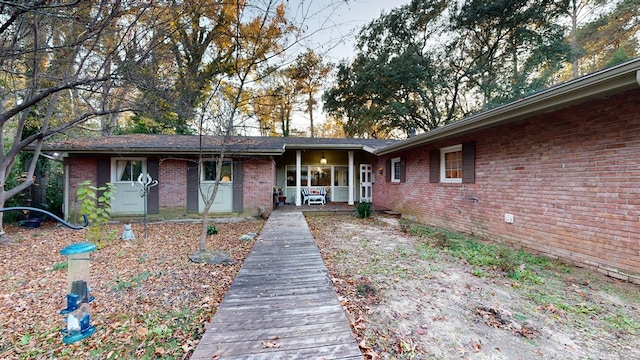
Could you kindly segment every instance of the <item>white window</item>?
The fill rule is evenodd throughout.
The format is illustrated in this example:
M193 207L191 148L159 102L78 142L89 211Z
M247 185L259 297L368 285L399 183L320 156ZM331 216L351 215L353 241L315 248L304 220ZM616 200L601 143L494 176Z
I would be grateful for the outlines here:
M394 182L400 182L401 178L401 159L402 158L399 157L391 159L391 181Z
M147 172L146 165L146 159L142 158L113 158L112 161L112 169L113 179L112 177L114 183L123 182L132 182L137 181L140 174Z
M462 183L462 166L463 162L462 157L462 145L457 145L453 146L440 149L441 157L440 162L441 166L440 173L440 181L444 183Z

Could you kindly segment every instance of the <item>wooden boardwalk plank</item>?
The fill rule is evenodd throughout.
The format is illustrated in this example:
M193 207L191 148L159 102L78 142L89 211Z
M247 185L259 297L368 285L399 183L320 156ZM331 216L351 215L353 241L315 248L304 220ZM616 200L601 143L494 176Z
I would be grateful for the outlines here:
M349 326L347 318L334 290L325 266L302 213L274 211L265 225L255 245L242 267L190 359L211 359L215 356L221 359L333 359L354 360L363 358ZM272 347L263 345L267 343L277 345Z

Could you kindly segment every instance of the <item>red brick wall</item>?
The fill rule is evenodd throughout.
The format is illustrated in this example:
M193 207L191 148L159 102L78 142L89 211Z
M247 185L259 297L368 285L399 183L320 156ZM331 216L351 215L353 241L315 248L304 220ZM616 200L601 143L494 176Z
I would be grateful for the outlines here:
M243 163L244 181L243 195L244 199L244 212L250 214L258 214L258 210L261 206L269 213L273 208L273 187L275 183L275 162L267 158L257 158L255 159L244 159Z
M66 158L65 163L69 165L69 207L70 211L73 211L76 201L77 191L79 184L87 180L91 181L92 185L97 186L97 158ZM81 204L77 202L77 210L80 211Z
M374 189L374 204L391 208L432 226L449 228L531 249L581 265L591 266L613 276L630 279L619 271L633 275L630 280L640 280L640 213L640 90L634 90L610 98L593 101L550 114L545 114L447 141L380 158L374 168L385 167L385 159L403 155L407 161L407 180L405 184L387 183L383 175L376 174ZM458 144L468 141L476 141L476 180L474 184L434 184L429 182L429 153L431 149ZM516 220L512 225L504 222L505 213L513 214Z
M172 208L171 209L181 208L186 212L186 184L187 164L187 160L175 160L164 160L160 162L158 178L159 203L160 209Z

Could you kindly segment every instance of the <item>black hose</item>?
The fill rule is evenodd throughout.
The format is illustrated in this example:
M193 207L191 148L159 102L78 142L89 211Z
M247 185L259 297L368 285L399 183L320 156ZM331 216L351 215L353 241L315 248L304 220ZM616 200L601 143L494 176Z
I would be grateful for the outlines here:
M30 207L10 207L6 208L0 208L0 212L16 210L24 211L24 210L40 212L45 214L50 217L67 227L74 230L80 230L86 228L89 224L89 222L87 214L83 214L84 224L80 226L69 223L52 213L48 211L41 209Z

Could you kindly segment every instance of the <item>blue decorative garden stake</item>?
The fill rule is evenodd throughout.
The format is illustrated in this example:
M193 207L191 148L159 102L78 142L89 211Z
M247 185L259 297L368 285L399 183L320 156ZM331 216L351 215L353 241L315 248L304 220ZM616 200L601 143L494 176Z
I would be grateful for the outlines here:
M90 308L89 303L94 299L90 294L89 277L90 253L98 248L93 244L89 243L76 243L63 248L60 252L60 254L68 257L68 284L67 307L59 313L66 314L66 329L62 331L65 335L62 341L66 344L70 344L79 341L88 337L96 331L95 327L90 325Z

